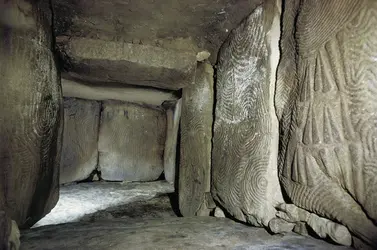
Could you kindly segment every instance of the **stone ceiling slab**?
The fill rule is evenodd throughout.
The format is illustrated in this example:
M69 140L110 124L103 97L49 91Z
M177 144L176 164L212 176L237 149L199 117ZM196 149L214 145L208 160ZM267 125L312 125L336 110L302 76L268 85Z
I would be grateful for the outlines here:
M147 86L159 88L176 90L193 83L197 63L196 54L175 50L146 45L107 41L85 38L72 38L59 44L62 52L66 57L66 61L69 65L67 71L71 77L90 82L101 82L122 83L126 84Z
M55 23L54 27L56 36L83 37L112 41L133 42L169 48L173 48L199 52L198 48L208 50L211 54L211 63L216 62L217 51L232 29L236 27L263 0L166 0L162 1L150 0L135 1L129 0L116 0L112 1L100 0L52 0L53 6Z

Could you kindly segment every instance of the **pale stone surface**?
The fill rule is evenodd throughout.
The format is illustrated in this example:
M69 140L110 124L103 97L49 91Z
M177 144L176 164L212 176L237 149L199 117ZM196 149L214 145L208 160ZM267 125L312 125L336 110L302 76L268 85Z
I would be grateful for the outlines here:
M59 166L61 148L62 122L63 113L60 81L54 59L52 44L51 10L48 1L1 1L0 8L0 31L2 35L0 41L0 195L0 211L3 211L22 228L31 226L45 214L49 212L58 200Z
M185 216L190 216L195 215L206 201L206 193L210 192L211 151L212 126L213 116L212 112L214 103L213 84L213 69L211 65L207 63L198 63L198 67L196 76L195 83L190 86L183 89L182 98L181 133L180 158L179 179L179 204L181 213Z
M221 206L231 215L237 219L258 226L268 226L270 220L275 218L276 205L284 202L279 184L277 168L278 140L278 121L275 113L274 102L275 78L279 55L278 41L279 37L279 25L280 11L275 1L266 1L265 5L260 6L229 36L220 51L218 64L216 89L217 97L215 115L212 161L212 193Z
M155 87L160 88L177 90L192 83L195 74L196 64L196 54L183 51L166 49L154 46L111 41L104 41L86 38L73 38L68 40L66 45L64 45L64 52L70 59L70 69L68 73L72 77L90 82L101 82L120 83Z
M140 106L135 104L113 101L104 101L101 116L98 150L99 148L99 163L98 168L101 172L101 176L104 180L119 181L152 181L158 179L163 171L163 156L166 132L166 116L164 110L160 109Z
M13 219L11 223L12 224L11 229L11 233L9 237L10 249L13 250L18 250L20 247L20 232L17 224Z
M176 177L176 163L177 145L178 133L181 115L181 111L182 101L180 98L173 107L168 107L166 111L167 123L167 129L165 146L164 155L164 171L165 179L170 183L174 185Z
M89 216L100 211L110 208L129 204L136 201L145 201L162 194L171 193L175 191L172 185L164 181L159 181L157 182L133 183L118 183L102 182L82 183L62 186L60 192L60 198L57 204L52 211L37 223L33 228L54 224L59 224L84 220Z
M208 59L210 56L211 55L210 52L206 51L200 51L202 52L198 52L196 56L197 61L200 62L201 62Z
M373 248L377 248L377 143L377 104L376 100L377 82L377 21L375 17L377 12L377 2L373 0L357 1L352 0L314 1L296 0L285 1L283 17L281 45L282 57L279 65L276 98L277 113L280 118L281 137L279 167L279 176L282 186L290 200L297 206L320 216L342 223L354 235L353 243L361 241Z
M177 100L176 95L171 91L166 91L150 88L138 88L126 86L120 86L118 83L116 86L112 86L109 84L85 84L75 81L64 79L62 79L62 83L63 95L66 97L73 97L92 100L116 100L123 101L140 104L146 104L150 105L159 106L165 101L172 100Z
M118 219L91 223L72 223L61 225L43 227L22 232L22 241L21 250L38 249L80 249L84 250L123 249L187 249L191 250L206 249L248 249L252 250L279 249L308 250L345 250L350 248L333 245L316 239L297 235L293 233L273 236L261 228L250 227L224 218L204 217L185 217L181 218L169 218L140 220L139 222Z
M220 218L224 218L226 217L225 214L221 208L217 207L216 207L214 211L214 217Z
M268 226L271 232L273 233L277 233L292 232L296 225L295 223L287 223L287 221L280 218L272 218L269 222Z
M89 177L89 175L97 168L98 154L98 138L100 110L100 102L73 98L64 98L64 121L63 144L62 154L60 166L60 184L83 180Z

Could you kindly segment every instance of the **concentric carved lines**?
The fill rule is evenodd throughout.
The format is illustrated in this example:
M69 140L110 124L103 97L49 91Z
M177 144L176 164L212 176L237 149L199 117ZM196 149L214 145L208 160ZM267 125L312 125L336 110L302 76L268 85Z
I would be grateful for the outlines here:
M202 206L205 201L205 193L210 192L211 147L212 129L212 124L213 120L212 115L214 101L213 96L213 70L211 65L207 63L199 63L196 71L195 84L183 89L182 100L181 131L180 163L179 176L179 204L181 213L185 216L190 216L195 215Z
M238 219L255 225L266 226L271 218L275 216L274 202L279 201L280 189L278 182L276 168L270 158L275 157L273 151L275 146L272 142L277 129L272 122L270 100L269 56L267 48L263 6L256 9L229 37L220 51L217 75L217 98L215 116L212 161L212 192L216 200L232 215Z
M4 57L1 66L2 77L1 102L2 109L0 119L0 130L2 134L7 134L1 152L1 157L5 156L6 160L1 162L1 167L6 174L1 181L5 199L6 209L12 218L16 220L21 227L30 226L39 219L56 204L58 192L58 174L60 151L61 92L54 61L49 45L32 43L26 36L23 40L16 31L11 37L12 55L7 55L3 50L3 44L0 45L0 51ZM44 36L43 28L38 26L38 34L30 33L34 40Z
M362 153L360 152L361 169L362 173L359 174L354 182L362 183L364 188L358 192L357 199L364 207L369 215L373 220L377 221L377 204L376 200L377 184L377 166L376 162L377 156L376 152L377 150L376 144L377 138L377 103L375 94L377 89L377 33L376 29L377 21L377 3L370 1L369 6L365 7L355 19L346 26L345 34L351 37L344 46L345 57L348 57L352 63L348 63L346 68L350 75L345 87L349 94L350 106L352 110L357 110L357 112L352 112L352 121L360 139L362 147Z
M315 53L337 33L343 28L345 23L353 19L356 13L358 13L363 5L363 0L344 0L322 1L317 1L301 0L300 8L298 12L296 13L298 17L296 22L297 32L296 38L298 42L297 47L300 56L306 57L313 53ZM332 8L336 8L338 15L335 15L329 11L324 11ZM313 36L314 33L322 35ZM327 24L331 23L331 25Z
M298 70L297 74L299 94L292 117L296 117L291 125L292 130L281 178L284 187L295 204L323 216L342 222L356 235L367 243L377 245L375 237L377 228L363 212L363 208L372 219L376 220L377 207L374 199L366 196L377 193L375 164L376 128L376 99L374 95L377 80L375 71L377 50L376 14L377 2L365 0L355 9L344 6L345 1L332 1L302 2L302 9L297 22L297 40L299 51ZM331 35L330 30L338 31ZM328 9L327 4L333 7ZM325 19L327 24L322 24ZM344 20L343 24L338 20Z

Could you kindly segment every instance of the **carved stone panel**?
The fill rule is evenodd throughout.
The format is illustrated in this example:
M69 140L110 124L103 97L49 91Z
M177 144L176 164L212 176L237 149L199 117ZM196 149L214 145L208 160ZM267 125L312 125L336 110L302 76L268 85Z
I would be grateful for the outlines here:
M205 210L206 194L210 192L211 151L211 146L213 113L213 69L211 65L207 63L198 63L196 75L195 83L183 89L182 100L181 131L180 157L179 180L179 205L181 213L185 216L190 216L198 214L202 208Z
M104 101L102 110L99 137L99 169L104 180L115 181L152 181L158 179L163 171L163 157L166 129L166 117L165 112L161 109L145 107L129 103L114 101Z
M377 59L377 17L377 2L373 0L331 0L309 1L300 0L296 1L286 1L284 6L282 46L285 52L281 59L278 85L281 86L279 112L282 116L281 122L283 133L282 138L280 164L280 180L290 199L298 206L321 216L340 222L348 228L355 237L354 243L361 240L370 246L377 247L377 115Z
M269 221L276 216L275 206L283 201L277 172L278 136L278 122L275 112L274 105L275 75L279 56L278 41L280 33L279 18L279 7L263 5L258 8L234 30L220 50L216 84L217 96L215 115L212 162L212 193L220 205L231 215L237 219L258 226L268 226Z
M64 122L63 145L61 162L60 167L60 184L83 180L89 177L89 176L97 166L98 156L98 136L99 126L100 106L100 102L73 98L64 98Z
M52 209L57 202L59 192L58 187L59 181L58 177L61 146L62 120L61 88L52 51L51 18L51 14L48 1L32 1L33 5L28 1L1 1L0 6L0 32L3 36L0 40L0 194L0 211L2 210L22 228L31 226Z

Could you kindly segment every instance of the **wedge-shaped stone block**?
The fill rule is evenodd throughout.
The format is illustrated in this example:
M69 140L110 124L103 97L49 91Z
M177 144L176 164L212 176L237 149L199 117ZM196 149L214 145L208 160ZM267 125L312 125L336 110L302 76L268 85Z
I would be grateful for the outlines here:
M103 179L111 181L149 181L156 180L163 173L163 156L166 132L166 116L164 111L156 108L149 108L129 103L114 101L104 101L101 116L101 120L99 138L99 170L101 171Z
M196 67L196 54L146 45L89 39L85 38L75 38L67 41L65 45L61 47L62 53L66 55L70 61L70 68L68 74L72 77L91 82L115 82L136 85L150 86L160 88L177 90L192 83Z
M100 113L100 103L96 101L91 101L82 99L70 98L64 98L64 122L63 145L61 162L60 167L60 183L62 184L70 182L79 181L88 178L89 176L97 166L98 156L98 151L97 147L98 141L99 119Z
M211 143L212 136L213 108L214 101L213 92L213 69L211 65L207 63L198 63L198 67L196 75L195 84L183 89L182 102L181 129L180 163L179 176L179 205L181 213L185 216L202 215L205 213L200 210L206 210L206 193L210 192L211 151L212 144Z

